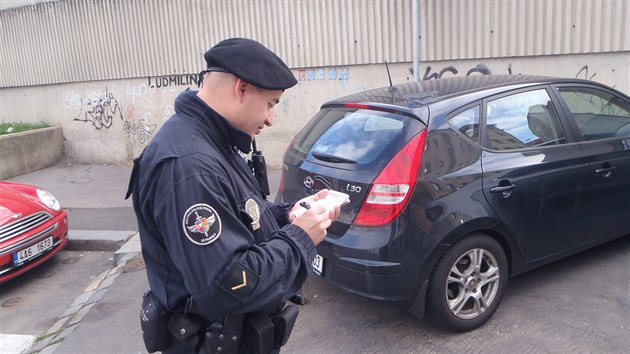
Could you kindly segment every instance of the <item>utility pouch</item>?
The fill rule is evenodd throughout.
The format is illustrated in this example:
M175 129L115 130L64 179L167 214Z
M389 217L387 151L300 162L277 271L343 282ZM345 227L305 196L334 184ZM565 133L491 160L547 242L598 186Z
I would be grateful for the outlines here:
M261 314L252 317L248 317L245 321L245 338L248 351L252 353L260 353L264 354L272 352L274 341L274 325L270 318L265 314Z
M170 344L171 336L168 330L168 323L172 315L172 313L166 310L157 300L150 290L144 293L140 314L142 334L146 349L150 353L166 349Z
M189 314L179 313L174 313L168 324L168 328L171 335L175 338L186 343L197 351L200 342L199 334L202 328L207 321L197 316Z
M287 343L297 318L299 311L297 307L293 305L288 305L274 318L274 338L273 349L278 350Z
M274 326L273 345L273 349L278 350L284 345L288 343L287 342L295 324L295 320L297 320L297 316L300 311L296 306L291 305L287 305L280 312L273 321Z

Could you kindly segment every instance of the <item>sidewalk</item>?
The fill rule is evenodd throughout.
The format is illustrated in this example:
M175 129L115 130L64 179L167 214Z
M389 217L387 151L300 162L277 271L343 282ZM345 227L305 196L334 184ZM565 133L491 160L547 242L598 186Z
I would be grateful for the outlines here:
M70 230L67 250L79 250L113 252L113 263L111 269L95 276L94 280L76 299L39 341L15 345L30 353L88 353L92 352L131 353L145 352L139 325L138 314L142 294L148 287L131 199L124 199L132 167L104 165L84 165L66 161L52 167L9 179L9 181L32 184L47 190L54 195L68 214ZM268 173L270 188L273 192L269 199L273 200L279 185L279 171L270 169Z

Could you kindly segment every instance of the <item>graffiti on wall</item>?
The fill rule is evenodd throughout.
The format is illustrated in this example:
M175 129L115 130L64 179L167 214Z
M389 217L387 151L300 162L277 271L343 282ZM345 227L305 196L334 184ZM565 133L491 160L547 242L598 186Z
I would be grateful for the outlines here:
M196 85L198 81L197 75L170 75L172 76L150 77L146 78L149 82L135 85L130 83L116 84L110 87L106 87L104 91L100 90L85 95L71 91L66 96L66 109L78 109L79 113L72 119L75 121L89 123L98 130L111 128L117 120L122 123L122 131L137 144L146 144L150 139L157 128L157 124L152 124L156 116L164 121L174 113L174 105L167 105L163 111L155 112L159 107L159 95L174 93L182 89L176 86ZM124 102L120 100L119 96L123 98Z
M424 76L422 77L422 81L430 80L440 78L445 74L450 72L452 74L456 76L459 72L454 66L450 65L441 69L439 73L435 72L431 74L431 67L428 65L424 71ZM466 76L469 76L475 73L479 73L482 75L488 75L493 74L488 67L483 64L477 64L477 66L471 68L466 72Z
M421 80L423 81L441 78L445 75L456 76L460 72L453 64L434 71L431 66L426 66L424 74ZM469 76L474 74L489 75L493 73L484 63L480 63L475 66L467 69L465 76ZM589 65L584 65L577 73L575 77L587 80L591 80L596 76L596 72L589 76ZM512 64L509 64L507 68L507 74L513 75ZM409 72L413 75L413 67L409 67Z
M143 145L147 143L150 139L158 124L150 124L147 116L143 114L140 119L135 119L136 114L134 105L127 106L127 119L123 123L123 130L128 137L132 137L135 142Z
M68 108L79 107L79 114L72 120L80 122L89 123L98 130L103 129L110 129L116 120L122 122L122 130L137 143L142 144L146 144L150 139L158 124L150 124L148 118L145 114L140 118L136 120L135 108L133 104L128 106L126 115L123 115L121 105L112 92L106 87L104 91L96 91L84 97L74 92L70 92L66 97L66 105ZM121 91L131 96L133 102L143 102L142 99L147 91L136 88ZM112 91L120 92L122 88L115 86Z
M135 123L130 121L124 121L123 126L123 130L128 136L132 136L135 142L143 145L147 143L151 136L157 125L155 124L149 124L147 119L144 118Z
M123 119L120 106L117 100L113 97L112 93L108 92L106 87L104 94L99 94L83 98L80 101L81 109L78 116L73 119L76 121L90 123L97 129L110 128L115 118Z
M595 73L589 77L589 69L588 65L585 65L579 70L575 77L577 78L581 78L587 80L592 80L592 78L597 74ZM579 76L583 74L585 76L581 77Z
M431 66L426 66L424 74L421 80L424 81L441 78L448 74L448 76L457 76L460 71L454 65L450 65L434 71ZM467 69L465 76L470 76L474 74L487 75L492 74L492 71L483 63L476 64L477 65ZM512 74L511 63L507 69L508 74ZM413 67L409 67L409 72L413 75Z

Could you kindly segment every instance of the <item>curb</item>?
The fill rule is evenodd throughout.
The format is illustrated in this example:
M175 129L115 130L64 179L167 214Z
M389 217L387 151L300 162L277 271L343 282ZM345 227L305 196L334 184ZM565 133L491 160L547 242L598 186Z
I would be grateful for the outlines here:
M98 230L69 230L68 235L68 243L65 250L74 251L117 251L123 247L133 236L137 235L137 231L120 231Z

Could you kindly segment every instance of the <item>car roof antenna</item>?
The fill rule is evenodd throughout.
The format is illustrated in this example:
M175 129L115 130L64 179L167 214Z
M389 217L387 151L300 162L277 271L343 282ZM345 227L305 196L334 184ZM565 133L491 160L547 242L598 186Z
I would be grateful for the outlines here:
M392 83L391 75L389 70L387 61L384 61L386 68L388 76L390 86L388 90L389 93L392 94L396 93L397 90L398 89L394 87Z

